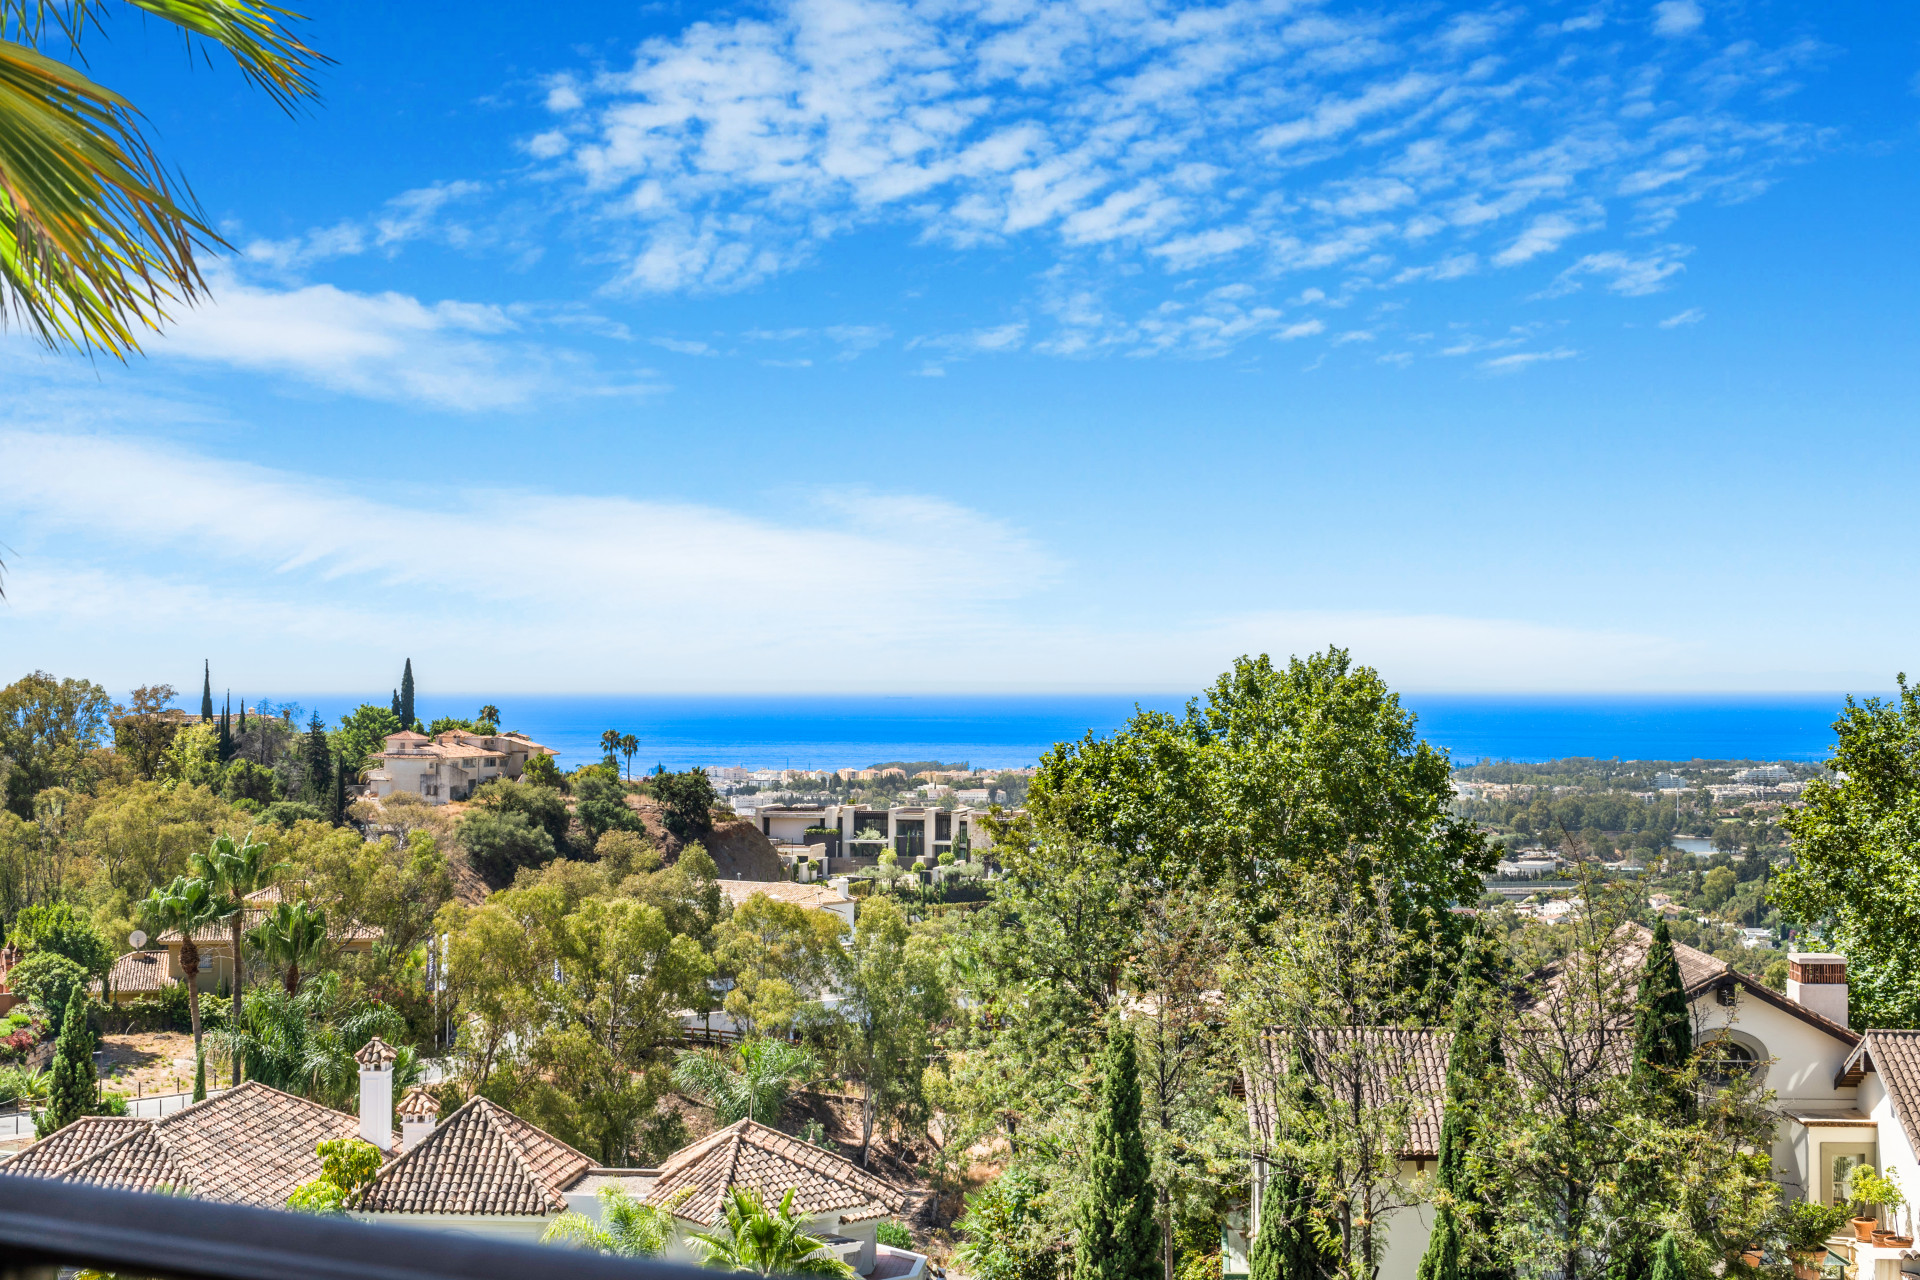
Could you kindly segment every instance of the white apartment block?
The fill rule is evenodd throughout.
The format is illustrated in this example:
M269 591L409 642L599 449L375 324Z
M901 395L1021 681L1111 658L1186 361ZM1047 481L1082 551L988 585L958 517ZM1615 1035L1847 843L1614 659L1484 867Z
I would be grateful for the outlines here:
M388 735L384 741L385 749L375 757L381 764L366 775L370 794L378 798L401 792L415 794L435 805L469 798L477 786L498 778L519 778L530 756L558 754L518 733L483 735L451 729L433 738L409 731Z
M929 805L903 805L882 809L850 804L781 804L741 810L741 815L755 822L774 843L804 844L809 830L832 830L836 856L856 854L877 855L883 847L893 848L904 864L921 855L936 856L953 850L956 841L976 851L991 847L991 838L979 821L986 813L966 806L948 810ZM866 832L878 833L879 842L863 843L858 838Z

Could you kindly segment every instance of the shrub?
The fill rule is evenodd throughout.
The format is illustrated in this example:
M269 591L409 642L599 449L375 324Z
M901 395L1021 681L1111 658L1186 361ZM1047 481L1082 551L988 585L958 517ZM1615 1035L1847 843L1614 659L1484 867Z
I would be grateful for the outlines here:
M54 1026L63 1025L67 1006L76 992L84 999L88 973L80 965L64 956L51 951L35 951L14 967L8 975L8 985L13 992L22 995L45 1012Z
M457 836L475 869L490 881L501 883L511 880L514 871L522 867L538 867L553 859L557 850L550 834L522 813L481 810L471 813L460 822Z
M896 1221L885 1221L878 1225L876 1233L878 1242L895 1248L912 1249L913 1237L908 1228Z
M638 830L641 826L638 816L626 803L627 790L618 780L598 771L583 769L574 774L573 793L575 798L574 815L579 819L589 844L595 843L608 830Z
M711 833L713 826L713 809L720 801L704 769L694 768L681 773L669 773L658 775L651 780L652 789L663 809L665 825L671 834L684 841L704 838Z
M26 953L49 952L69 958L91 975L102 975L111 967L115 954L107 940L67 902L50 906L33 906L25 909L16 917L9 938Z
M319 806L303 801L281 800L265 806L258 814L262 822L273 822L289 830L299 821L325 821L325 814Z

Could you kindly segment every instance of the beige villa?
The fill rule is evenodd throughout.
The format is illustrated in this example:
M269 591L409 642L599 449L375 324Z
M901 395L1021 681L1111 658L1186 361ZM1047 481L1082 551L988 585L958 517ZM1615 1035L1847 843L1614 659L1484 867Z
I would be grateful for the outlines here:
M480 784L500 778L518 779L531 756L558 754L518 733L479 734L451 729L431 738L408 730L385 737L383 750L374 757L380 764L365 775L370 795L380 798L400 792L414 794L435 805L467 799Z

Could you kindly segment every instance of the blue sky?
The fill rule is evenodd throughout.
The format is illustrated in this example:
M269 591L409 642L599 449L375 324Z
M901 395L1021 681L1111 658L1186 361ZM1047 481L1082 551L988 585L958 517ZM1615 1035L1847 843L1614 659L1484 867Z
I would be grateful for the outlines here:
M134 98L234 249L209 271L214 296L124 369L1 340L0 499L9 566L0 648L11 667L187 685L207 656L241 688L385 689L402 655L433 664L440 688L567 691L1191 689L1240 653L1347 645L1400 686L1428 691L1879 689L1913 663L1916 289L1920 25L1906 8L1686 0L1475 5L818 2L765 6L593 5L448 7L308 4L327 102L294 120L136 21L88 48L95 77Z

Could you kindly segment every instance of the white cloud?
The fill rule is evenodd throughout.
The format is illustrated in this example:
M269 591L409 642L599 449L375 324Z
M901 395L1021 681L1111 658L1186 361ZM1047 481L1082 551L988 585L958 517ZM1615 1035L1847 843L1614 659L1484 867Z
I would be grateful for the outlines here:
M1547 351L1521 352L1493 358L1480 362L1479 368L1490 373L1499 374L1514 373L1536 364L1574 358L1579 354L1576 350L1562 347Z
M1278 339L1288 341L1311 336L1324 332L1326 325L1318 318L1288 325L1275 335Z
M1659 322L1659 328L1668 329L1695 324L1704 320L1706 315L1705 311L1699 308L1689 308Z
M1691 34L1701 26L1705 16L1701 5L1695 0L1660 0L1654 7L1654 31L1661 36L1674 37Z
M1638 257L1617 250L1585 255L1560 273L1552 285L1539 296L1554 297L1580 290L1584 276L1605 278L1609 291L1624 296L1642 296L1664 290L1672 277L1684 271L1684 264L1679 260L1691 252L1689 246L1669 245Z
M1060 354L1133 350L1163 301L1182 303L1178 283L1135 279L1122 314L1105 296L1118 269L1184 277L1219 271L1276 290L1279 275L1340 273L1372 288L1401 287L1536 261L1613 225L1659 229L1700 198L1746 198L1809 148L1810 130L1767 113L1787 74L1818 57L1805 43L1682 52L1644 26L1630 39L1598 9L1512 39L1519 12L1355 14L1312 3L1225 0L1199 9L1175 3L931 6L900 0L784 0L753 16L716 16L643 43L630 66L548 84L555 127L535 135L620 263L614 285L643 292L737 290L810 262L828 241L880 223L905 228L926 244L976 249L1027 239L1055 257L1041 305L1061 327L1028 335L1032 347ZM1691 0L1661 7L1662 30L1686 23ZM1071 323L1099 310L1101 326Z
M380 211L370 217L346 220L327 228L316 228L302 235L280 240L255 239L242 246L242 259L258 267L294 272L324 260L373 252L393 253L406 243L422 239L435 239L458 246L472 243L476 236L465 224L446 221L441 215L450 206L473 198L489 190L484 183L454 180L407 191L387 201Z
M222 271L211 276L212 300L180 312L170 330L148 345L153 358L222 366L289 377L332 391L382 400L462 411L515 409L546 397L616 390L583 357L530 339L517 314L496 306L455 301L428 303L402 293L361 294L322 284L280 290L249 285Z

